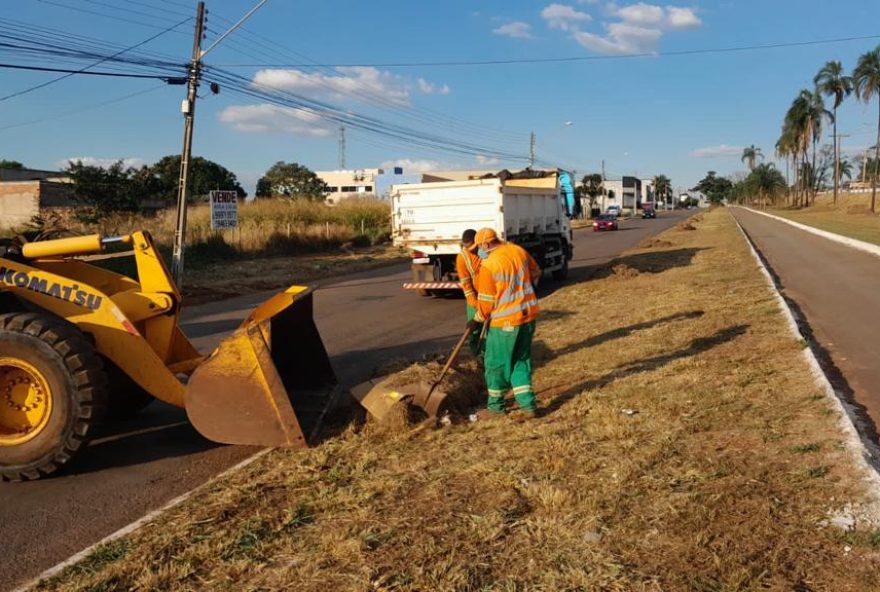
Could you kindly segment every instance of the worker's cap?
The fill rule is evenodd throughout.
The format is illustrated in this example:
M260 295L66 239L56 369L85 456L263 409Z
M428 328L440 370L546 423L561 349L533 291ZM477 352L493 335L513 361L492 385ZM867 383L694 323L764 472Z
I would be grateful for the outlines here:
M476 232L474 242L474 250L480 245L486 243L490 243L499 240L497 234L494 229L490 228L483 228Z
M462 234L461 241L463 245L470 245L474 243L477 231L473 229L466 229Z

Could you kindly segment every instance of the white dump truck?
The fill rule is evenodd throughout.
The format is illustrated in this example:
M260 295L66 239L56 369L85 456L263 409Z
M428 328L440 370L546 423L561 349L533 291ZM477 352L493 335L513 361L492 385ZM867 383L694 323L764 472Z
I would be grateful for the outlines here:
M423 295L432 295L448 290L459 290L454 260L459 252L462 233L467 229L493 228L503 240L518 244L530 252L544 272L559 280L566 279L573 252L570 218L576 203L571 188L570 175L562 171L547 172L541 176L536 170L475 180L396 185L391 189L392 221L392 234L394 245L410 250L412 257L412 281L404 284L405 289L416 290Z

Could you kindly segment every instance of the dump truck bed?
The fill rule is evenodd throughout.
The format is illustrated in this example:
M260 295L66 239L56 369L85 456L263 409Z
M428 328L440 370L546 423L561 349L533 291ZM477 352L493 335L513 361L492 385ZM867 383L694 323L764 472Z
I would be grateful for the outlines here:
M392 235L395 246L432 255L452 255L459 251L462 231L470 228L492 227L504 239L526 235L560 234L567 231L568 224L561 204L555 178L510 180L505 182L497 178L479 180L399 185L392 188Z

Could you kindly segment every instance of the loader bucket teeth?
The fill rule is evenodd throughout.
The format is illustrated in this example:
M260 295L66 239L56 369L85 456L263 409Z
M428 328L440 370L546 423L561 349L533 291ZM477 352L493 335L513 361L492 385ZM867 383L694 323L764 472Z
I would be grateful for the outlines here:
M257 308L230 337L223 340L213 354L193 372L187 385L185 404L189 420L204 437L221 443L272 446L305 447L313 440L326 413L334 404L339 392L335 375L313 319L312 292L305 288L294 287L278 294Z

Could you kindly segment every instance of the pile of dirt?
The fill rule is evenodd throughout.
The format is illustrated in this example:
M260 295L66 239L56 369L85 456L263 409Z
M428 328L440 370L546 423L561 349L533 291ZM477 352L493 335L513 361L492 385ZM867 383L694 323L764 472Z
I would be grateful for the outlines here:
M688 231L698 229L689 221L687 221L683 223L678 225L678 229L680 230L684 230Z
M654 248L665 248L674 246L672 242L662 239L654 237L641 242L637 247L647 249Z
M459 361L454 367L450 369L437 389L444 392L448 395L446 402L450 412L462 415L466 414L485 397L485 382L480 364L472 358ZM429 385L439 378L445 359L436 359L428 362L413 363L404 368L394 371L389 384L394 387L401 387L405 385L422 383Z
M625 264L618 264L612 267L612 273L609 278L620 280L624 280L633 278L641 275L641 272L637 269Z

